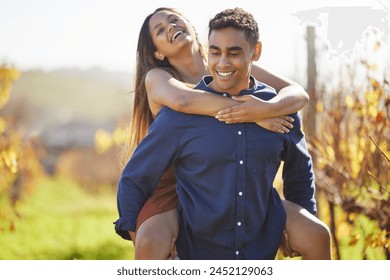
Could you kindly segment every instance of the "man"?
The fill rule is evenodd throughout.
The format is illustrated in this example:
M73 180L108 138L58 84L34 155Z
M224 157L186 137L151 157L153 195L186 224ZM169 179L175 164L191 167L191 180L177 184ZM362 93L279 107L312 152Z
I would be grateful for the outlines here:
M283 171L285 197L315 214L316 209L311 161L300 125L300 115L294 114L294 128L287 134L274 133L261 128L252 123L244 123L227 125L207 116L191 115L176 112L163 107L150 127L148 136L142 141L124 170L119 183L118 192L118 205L120 217L117 223L119 230L134 231L136 219L143 204L156 186L165 170L173 165L176 171L177 183L179 225L180 229L176 243L179 259L274 259L281 240L285 224L285 213L280 197L272 185L281 161L285 161ZM197 89L210 90L217 94L228 96L252 94L262 99L268 100L276 94L274 89L260 83L250 76L251 64L262 55L257 24L252 15L240 9L229 9L218 14L209 22L209 70L213 77L206 77L197 85Z

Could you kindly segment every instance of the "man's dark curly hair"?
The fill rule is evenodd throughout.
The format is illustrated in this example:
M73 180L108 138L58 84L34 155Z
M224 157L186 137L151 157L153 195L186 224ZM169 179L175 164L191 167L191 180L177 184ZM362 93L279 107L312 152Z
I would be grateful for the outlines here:
M223 29L225 28L232 27L239 30L243 30L245 34L245 37L252 47L258 42L259 38L259 30L258 25L253 15L246 11L241 8L236 8L232 9L227 9L219 13L212 18L209 22L209 31L208 35L210 35L213 30Z

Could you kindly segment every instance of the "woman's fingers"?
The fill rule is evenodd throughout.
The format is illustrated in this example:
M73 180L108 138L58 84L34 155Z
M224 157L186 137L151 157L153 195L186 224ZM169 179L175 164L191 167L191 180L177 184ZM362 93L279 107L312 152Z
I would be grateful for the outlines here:
M284 116L280 117L272 118L265 119L259 122L256 122L256 124L268 130L279 133L288 133L293 126L290 122L290 121L294 119L288 116Z
M214 117L220 121L227 123L235 123L248 122L252 122L246 119L248 118L241 112L237 112L233 111L232 112L223 114L224 115L216 115L216 117Z
M275 132L284 133L288 133L290 131L289 128L284 125L280 123L276 123L278 124L273 124L274 129L275 127Z
M280 118L280 124L281 124L286 127L291 129L292 127L293 129L293 125L292 123L294 122L294 118L293 118L289 116L282 116L277 118Z
M260 99L254 96L250 95L246 95L244 96L240 96L234 97L234 99L241 102L239 105L235 105L229 108L220 111L216 114L216 118L221 121L229 123L246 122L255 122L264 119L265 114L267 106L268 106L267 102Z
M233 123L236 122L240 122L237 120L242 119L242 115L246 113L242 110L240 110L239 106L234 106L227 109L221 110L223 111L218 112L215 118L223 122Z

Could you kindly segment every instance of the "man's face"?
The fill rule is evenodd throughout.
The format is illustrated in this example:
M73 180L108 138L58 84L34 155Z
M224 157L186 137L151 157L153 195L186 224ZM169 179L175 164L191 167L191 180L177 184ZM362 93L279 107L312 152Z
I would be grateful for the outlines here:
M240 91L249 87L251 67L253 61L256 60L260 57L261 49L261 45L260 41L256 47L251 47L249 43L245 38L244 32L231 27L212 31L209 37L209 48L208 59L209 71L213 77L213 81L210 85L215 91L226 92L232 95L238 95Z

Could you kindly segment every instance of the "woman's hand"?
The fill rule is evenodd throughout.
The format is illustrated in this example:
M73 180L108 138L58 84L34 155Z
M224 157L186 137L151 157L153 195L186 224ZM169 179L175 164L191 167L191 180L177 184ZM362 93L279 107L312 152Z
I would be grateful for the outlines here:
M232 106L232 107L219 111L215 117L219 120L228 123L256 122L258 122L264 119L268 116L271 104L252 95L245 95L241 96L233 97L234 100L242 102L240 104Z
M135 240L136 236L135 232L131 231L129 231L129 234L134 246L135 246Z
M174 260L178 259L176 248L176 240L174 237L171 244L171 251L169 257L168 255L168 260Z
M268 118L258 122L256 122L256 124L268 130L279 133L288 133L293 126L292 123L295 120L291 117L287 116L282 116L280 117Z
M284 231L282 237L282 241L279 248L281 252L284 257L288 257L292 258L295 257L302 256L300 253L295 251L290 247L288 239L288 235L287 235L286 231Z
M262 127L266 129L274 132L283 133L288 133L289 129L293 128L292 121L293 123L294 119L288 116L284 116L268 118L266 117L268 113L266 112L270 109L270 104L252 95L246 95L234 97L235 100L242 102L241 104L233 106L229 108L219 111L215 117L220 121L224 122L228 124L235 123L249 122L253 122Z

